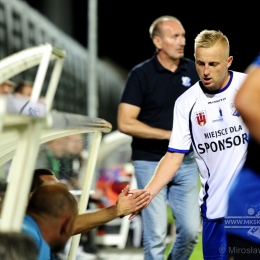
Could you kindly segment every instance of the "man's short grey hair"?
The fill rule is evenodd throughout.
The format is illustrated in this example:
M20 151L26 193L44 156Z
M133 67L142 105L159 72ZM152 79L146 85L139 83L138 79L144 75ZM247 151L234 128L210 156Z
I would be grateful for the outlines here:
M149 30L150 37L152 38L156 35L158 35L159 31L158 26L161 22L166 21L172 21L176 22L181 23L179 19L173 16L172 16L164 15L166 16L162 16L153 21L153 22L150 27Z

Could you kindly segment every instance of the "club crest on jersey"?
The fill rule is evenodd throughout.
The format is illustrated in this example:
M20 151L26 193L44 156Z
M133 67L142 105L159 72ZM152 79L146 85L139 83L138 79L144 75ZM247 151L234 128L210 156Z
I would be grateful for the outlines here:
M223 113L221 108L219 108L219 117L211 122L214 122L212 123L219 122L223 122Z
M197 122L200 126L204 126L206 123L207 122L206 117L206 112L204 111L198 111L200 112L195 112L195 117L197 121Z
M186 87L190 87L191 85L191 79L189 77L185 76L183 76L182 79L182 85Z
M235 116L239 117L240 115L236 108L235 107L235 106L232 102L231 107L231 112L233 116Z

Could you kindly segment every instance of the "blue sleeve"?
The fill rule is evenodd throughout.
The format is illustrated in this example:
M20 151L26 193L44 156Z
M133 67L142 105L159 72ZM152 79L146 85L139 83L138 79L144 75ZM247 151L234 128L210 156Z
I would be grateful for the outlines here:
M260 52L257 57L256 57L252 63L252 65L259 66L260 66Z

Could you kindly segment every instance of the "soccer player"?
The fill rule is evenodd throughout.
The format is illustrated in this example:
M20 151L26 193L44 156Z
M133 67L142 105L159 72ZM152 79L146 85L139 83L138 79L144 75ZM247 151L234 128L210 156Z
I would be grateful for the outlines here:
M250 135L247 158L245 164L233 183L230 190L228 205L228 216L226 224L226 228L228 235L229 251L229 255L233 257L232 259L237 260L246 259L255 260L260 258L260 204L259 200L260 196L260 191L259 187L260 181L260 166L259 162L260 146L260 53L245 72L249 73L247 78L242 85L235 98L235 106L241 115L249 130ZM233 219L235 225L229 225ZM238 218L241 224L236 221ZM228 228L228 223L230 228Z
M160 190L164 187L175 174L179 168L186 153L188 153L192 144L195 153L195 157L200 171L201 187L199 197L199 203L203 220L203 254L205 260L211 259L227 259L228 255L227 250L227 240L224 225L224 218L227 213L227 205L229 188L231 183L243 165L246 157L248 142L248 130L241 117L234 106L234 98L238 90L242 83L246 78L246 74L229 70L232 63L233 57L229 55L230 50L228 38L221 31L209 30L204 30L199 33L195 39L195 61L196 67L200 80L177 99L174 110L173 125L171 137L167 151L164 157L160 161L152 178L149 182L146 188L151 194L150 200L155 197Z

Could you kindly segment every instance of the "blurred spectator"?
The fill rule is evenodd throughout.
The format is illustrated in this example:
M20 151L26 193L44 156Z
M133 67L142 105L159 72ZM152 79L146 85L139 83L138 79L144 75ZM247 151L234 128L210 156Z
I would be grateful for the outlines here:
M100 175L97 181L96 192L100 197L99 199L101 203L98 203L98 207L102 208L103 207L109 206L116 203L117 198L118 196L126 185L130 184L131 177L131 173L126 172L124 168L124 165L119 165L109 168L105 168L100 170ZM92 199L94 195L95 194L93 194Z
M0 259L5 260L37 260L38 252L38 250L35 243L34 242L31 237L30 237L26 234L18 232L0 232Z
M22 81L20 81L14 89L13 93L21 97L30 98L31 95L33 90L33 82L24 80ZM39 101L43 103L45 103L45 98L44 96L40 96Z
M84 173L85 173L87 157L86 152L84 149L84 136L81 134L77 134L66 137L66 142L63 156L61 159L61 167L60 174L61 172L60 178L63 180L67 181L68 187L69 185L71 189L81 189L82 187L81 183L81 178Z
M13 81L9 80L8 80L4 81L4 82L0 84L0 94L6 94L13 93L14 91L15 85L16 85Z
M56 178L67 185L69 189L81 189L81 181L79 178L84 174L86 163L86 156L84 150L84 140L83 135L79 134L73 135L53 140L41 146L39 152L36 162L35 168L46 168L50 170L55 174Z
M31 95L33 88L33 82L24 80L18 82L18 84L17 84L12 81L8 80L0 84L0 94L3 93L12 93L20 98L20 97L28 99ZM9 106L13 108L12 109L11 113L15 112L16 113L25 114L42 117L45 113L45 107L41 106L39 106L33 109L28 108L30 109L25 108L25 103L27 100L25 102L23 99L21 105L16 98L13 104L9 102ZM8 177L12 160L7 161L4 165L0 166L0 180L6 180ZM39 100L44 103L44 99L42 96Z
M40 147L39 153L36 162L35 168L46 168L54 172L55 176L60 180L62 175L61 171L62 167L61 163L61 159L64 155L65 150L66 138L67 137L61 137L63 138L56 139L48 142Z
M29 81L20 81L15 88L14 91L15 94L28 98L30 97L33 89L33 82Z

